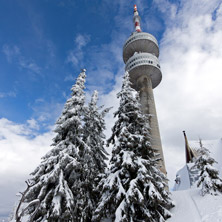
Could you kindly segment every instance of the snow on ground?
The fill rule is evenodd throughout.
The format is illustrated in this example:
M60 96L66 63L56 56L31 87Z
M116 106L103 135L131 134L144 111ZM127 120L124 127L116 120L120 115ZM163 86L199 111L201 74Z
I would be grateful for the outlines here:
M172 199L173 199L176 206L171 210L172 215L173 214L171 218L166 221L168 222L222 222L222 193L217 196L213 196L208 194L203 197L199 195L200 189L187 189L189 190L176 191L172 192ZM22 222L27 222L28 220L24 218L23 218ZM10 221L15 222L15 220Z
M170 212L174 215L166 222L222 222L222 193L217 196L213 196L208 194L203 197L199 194L200 189L188 189L190 190L176 191L172 192L172 198L174 201L176 206Z

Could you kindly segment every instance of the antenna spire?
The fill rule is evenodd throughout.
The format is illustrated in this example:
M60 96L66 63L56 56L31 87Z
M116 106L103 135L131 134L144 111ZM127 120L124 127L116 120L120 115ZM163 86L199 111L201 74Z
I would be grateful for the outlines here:
M137 7L135 3L134 8L134 13L133 20L135 28L136 33L137 32L141 32L140 21L141 20L139 14L137 10Z

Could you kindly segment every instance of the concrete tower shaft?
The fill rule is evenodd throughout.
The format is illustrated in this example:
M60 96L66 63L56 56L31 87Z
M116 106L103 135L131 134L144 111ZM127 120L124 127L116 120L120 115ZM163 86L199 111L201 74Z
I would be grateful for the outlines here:
M140 22L139 14L136 7L134 5L134 15L135 31L131 35L126 41L123 47L123 59L125 64L125 70L129 72L133 88L139 92L142 109L143 112L151 115L150 121L151 133L152 138L151 143L152 147L157 150L160 154L161 160L159 166L162 172L166 174L164 158L163 154L158 122L157 117L154 98L153 92L153 88L159 85L162 79L162 75L158 59L159 55L159 50L158 43L154 36L148 33L141 32L140 23L135 23L139 20Z

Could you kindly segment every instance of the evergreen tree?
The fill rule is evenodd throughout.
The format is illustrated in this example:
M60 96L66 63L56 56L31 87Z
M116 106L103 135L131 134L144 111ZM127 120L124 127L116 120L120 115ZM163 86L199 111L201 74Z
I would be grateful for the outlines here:
M108 153L106 151L104 147L105 135L104 136L105 125L104 116L109 112L110 108L105 109L100 112L100 111L103 107L104 106L99 107L97 106L98 96L98 92L94 91L90 102L88 106L85 110L84 121L85 125L84 126L84 133L83 137L85 142L90 146L93 153L93 157L96 169L95 171L96 171L103 174L104 173L107 166L105 162L108 158L107 157Z
M85 109L84 114L84 122L85 124L83 130L84 131L83 138L84 142L91 148L89 149L85 149L81 156L81 161L83 170L81 176L81 184L82 194L81 199L82 197L81 208L82 208L81 219L80 221L85 222L91 222L92 218L92 214L98 201L99 193L95 190L101 177L105 172L107 166L105 162L107 159L107 153L104 148L104 144L105 136L103 132L105 129L105 123L104 118L105 114L110 110L106 109L100 112L98 111L103 107L97 107L98 94L96 90L92 96L91 100L89 104Z
M110 167L108 176L101 181L99 187L102 193L102 196L94 213L93 221L138 222L162 222L171 216L169 209L173 207L173 205L169 197L169 193L165 190L166 182L165 174L161 173L157 166L159 160L158 156L151 146L150 141L150 135L147 117L142 114L140 105L138 101L138 96L135 90L130 87L129 75L126 71L121 91L117 96L120 100L120 105L117 112L113 115L118 118L112 130L112 135L108 142L114 145L110 162Z
M81 213L79 207L79 200L82 194L81 191L81 179L82 167L80 155L84 149L88 149L88 146L83 142L82 137L83 129L82 124L85 96L84 97L85 70L83 70L78 77L75 85L71 89L72 93L71 98L67 100L60 118L57 120L55 129L56 135L52 142L53 149L46 154L40 164L31 175L32 175L31 181L32 185L26 194L24 206L37 198L40 202L40 205L33 221L40 222L46 221L51 222L75 222L80 220L76 219ZM31 215L35 209L33 208L26 209L26 216Z
M195 163L194 167L198 169L199 169L200 173L197 183L198 188L202 183L201 191L201 195L203 196L208 193L213 194L217 194L218 191L222 192L222 180L219 176L219 171L214 167L212 166L216 163L218 163L211 157L210 156L210 152L207 148L203 146L201 139L200 142L200 148L198 151L198 156L196 160L195 159Z

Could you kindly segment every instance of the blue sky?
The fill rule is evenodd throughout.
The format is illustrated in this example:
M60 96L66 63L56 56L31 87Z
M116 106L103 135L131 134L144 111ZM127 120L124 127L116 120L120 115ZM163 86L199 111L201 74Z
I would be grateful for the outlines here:
M222 112L222 91L221 87L222 77L221 73L222 67L222 9L221 0L182 0L178 1L158 0L149 1L145 0L112 0L95 1L85 0L78 1L68 0L8 0L0 2L0 220L8 215L12 209L16 199L15 194L25 188L24 181L38 164L41 157L49 150L53 134L52 130L54 123L60 114L63 106L70 93L70 89L82 67L87 68L87 99L95 88L99 91L100 103L108 107L114 107L106 119L108 136L113 123L113 112L118 108L118 101L115 95L120 89L124 67L122 56L122 46L133 30L133 4L137 4L141 19L142 30L152 34L157 38L160 48L160 63L164 79L154 91L155 99L167 170L170 181L172 187L176 171L184 165L184 143L182 130L186 130L189 139L196 140L200 137L208 140L221 138Z
M69 93L70 86L73 82L67 81L75 78L79 72L80 68L86 67L90 76L87 83L88 91L98 87L99 89L106 93L110 91L114 83L114 76L118 70L116 63L123 63L115 57L115 53L112 53L110 44L115 38L120 48L133 29L132 19L133 1L128 1L127 6L117 1L80 1L43 0L28 1L14 1L9 0L0 2L0 25L1 31L0 44L1 48L0 59L0 70L1 76L0 87L1 91L0 110L0 116L10 119L19 123L23 123L29 118L36 117L35 109L42 105L40 101L44 100L44 104L63 103ZM158 24L160 29L153 29L152 32L157 38L161 37L165 25L159 16L153 16ZM152 14L157 14L158 10L152 2L148 2L147 6L141 10L141 16L144 13L148 14L151 7L153 8ZM101 77L96 80L96 72L101 72L99 69L110 72L110 77L108 74L99 76ZM125 19L121 21L121 16L128 17L127 24ZM105 60L109 60L108 64Z

